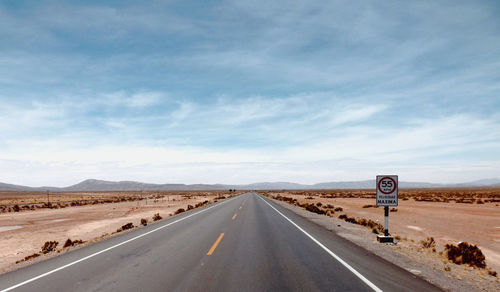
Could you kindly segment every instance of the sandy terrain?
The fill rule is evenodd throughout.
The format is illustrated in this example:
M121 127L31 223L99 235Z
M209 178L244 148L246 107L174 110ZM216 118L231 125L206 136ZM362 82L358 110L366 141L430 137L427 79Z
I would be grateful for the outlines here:
M500 195L500 189L489 189L484 191L458 190L432 190L405 192L407 200L399 200L399 205L396 212L390 212L390 224L389 229L392 235L397 235L402 238L398 243L401 252L408 254L418 252L416 257L430 254L442 262L444 257L438 254L444 250L444 245L450 243L456 244L463 241L478 245L485 255L487 265L490 269L500 272L500 207L498 202ZM374 193L363 191L322 191L297 191L295 192L267 192L273 197L279 195L296 199L302 204L320 202L324 205L330 204L336 207L342 207L343 211L337 211L332 216L336 218L343 213L351 217L370 219L384 225L384 211L382 207L376 209ZM428 237L433 237L436 242L436 252L422 248L420 241ZM475 203L455 203L463 200L468 200ZM440 202L445 196L448 202ZM477 204L478 199L482 201Z
M187 209L188 205L195 206L197 202L212 201L221 194L214 192L175 193L150 194L141 194L141 200L114 203L94 204L79 206L60 208L51 209L47 208L6 212L0 214L0 272L11 270L21 265L15 262L29 255L40 252L42 245L47 241L59 241L57 248L61 249L67 239L91 242L108 237L123 225L131 222L136 226L140 226L141 218L146 218L151 223L153 214L158 213L165 218L180 208ZM32 203L39 200L46 200L46 195L21 193L2 193L3 197L0 201L5 204L17 204ZM50 201L54 203L58 201L86 200L91 197L96 198L109 198L121 195L116 193L73 194L54 194ZM130 193L122 196L132 197ZM229 196L225 193L221 195Z

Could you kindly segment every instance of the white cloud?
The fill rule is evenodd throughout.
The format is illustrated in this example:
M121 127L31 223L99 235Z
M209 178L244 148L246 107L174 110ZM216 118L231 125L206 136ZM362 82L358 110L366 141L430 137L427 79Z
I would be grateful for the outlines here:
M120 91L118 92L104 94L102 99L91 100L90 103L96 102L101 103L107 106L124 106L134 108L139 108L150 107L158 104L167 99L166 94L159 92L144 92L129 94L124 91Z
M333 114L334 117L331 122L332 125L338 125L350 122L361 121L366 119L382 111L387 108L387 105L366 105L357 104L353 105L349 105L349 107L337 114Z

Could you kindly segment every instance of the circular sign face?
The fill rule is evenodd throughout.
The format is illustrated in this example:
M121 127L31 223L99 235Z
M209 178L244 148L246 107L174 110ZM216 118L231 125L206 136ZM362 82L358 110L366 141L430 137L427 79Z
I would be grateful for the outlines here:
M384 194L390 194L394 192L397 186L397 184L395 180L393 178L389 177L384 177L380 179L377 188L378 186L378 190Z

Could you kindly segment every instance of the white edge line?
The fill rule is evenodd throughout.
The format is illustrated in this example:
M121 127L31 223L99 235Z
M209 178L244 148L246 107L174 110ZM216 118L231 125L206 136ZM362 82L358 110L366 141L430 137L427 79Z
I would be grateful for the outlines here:
M375 285L347 263L316 239L299 226L294 222L283 214L268 202L265 200L260 196L258 197L261 199L273 209L297 228L323 249L350 271L371 288L375 291L379 292L383 291Z
M142 234L122 242L92 254L75 261L67 264L60 267L27 280L2 290L0 292L7 292L44 277L86 260L105 252L125 244L145 236L162 229L191 217L197 215L217 206L219 206L232 200L238 198L236 197L231 199L217 204L204 209L197 212L164 225Z

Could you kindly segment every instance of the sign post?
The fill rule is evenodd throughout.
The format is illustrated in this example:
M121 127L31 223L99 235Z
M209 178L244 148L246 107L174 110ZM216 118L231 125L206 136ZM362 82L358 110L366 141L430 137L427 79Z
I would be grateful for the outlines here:
M384 232L383 236L379 235L377 238L379 242L385 243L388 242L393 243L393 237L389 236L389 206L398 206L398 175L377 175L376 180L376 206L384 206L385 225Z

